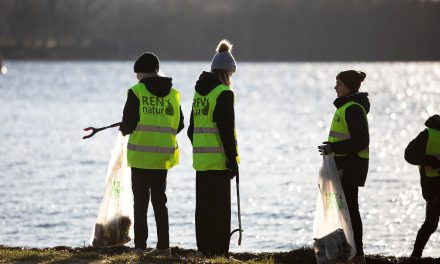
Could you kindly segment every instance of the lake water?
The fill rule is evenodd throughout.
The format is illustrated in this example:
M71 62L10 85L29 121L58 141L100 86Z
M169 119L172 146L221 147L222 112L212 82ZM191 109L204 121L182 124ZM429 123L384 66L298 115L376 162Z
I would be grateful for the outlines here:
M242 247L236 246L237 236L231 240L231 251L286 251L303 246L311 246L318 173L322 161L316 147L327 138L332 115L335 109L333 105L335 77L339 71L354 68L368 73L362 89L370 93L371 109L369 116L371 142L370 149L370 168L366 186L360 190L360 208L364 225L364 244L366 254L379 253L402 256L410 254L417 231L424 219L425 202L422 198L417 167L406 164L403 155L405 147L424 127L424 122L429 116L440 112L440 63L240 63L233 82L236 93L236 120L241 159L240 163L242 220L244 229ZM102 197L107 166L117 133L116 129L105 131L88 140L82 140L83 128L89 126L98 127L120 121L127 89L136 82L131 61L94 62L8 62L8 75L0 76L0 139L0 244L11 246L48 247L63 245L77 247L89 242ZM195 202L195 173L191 166L191 148L185 129L178 137L181 154L181 164L169 172L167 189L170 220L170 237L172 246L195 248L194 214ZM174 86L180 90L186 128L189 121L194 84L202 70L209 69L209 62L162 62L162 69L166 75L173 77ZM440 257L440 229L430 237L424 255ZM156 244L156 233L151 205L149 215L150 230L149 247ZM232 228L237 228L235 194L233 190L233 203Z

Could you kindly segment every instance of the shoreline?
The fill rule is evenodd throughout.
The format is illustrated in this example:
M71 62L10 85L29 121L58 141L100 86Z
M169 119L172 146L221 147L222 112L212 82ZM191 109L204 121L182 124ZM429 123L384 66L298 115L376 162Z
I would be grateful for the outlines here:
M196 250L176 247L171 247L172 257L157 257L145 256L139 257L130 251L130 247L95 248L91 247L73 248L65 246L59 246L51 248L32 248L10 247L0 245L0 263L135 263L158 263L162 264L181 263L251 263L255 264L266 263L316 263L314 252L312 248L300 248L285 252L269 252L253 253L249 252L237 253L230 253L232 260L221 257L213 258L198 258L195 256ZM414 259L407 257L398 257L378 255L366 255L366 263L382 264L391 263L411 264L422 263L432 264L436 263L440 263L440 258L432 258L428 257L419 259Z

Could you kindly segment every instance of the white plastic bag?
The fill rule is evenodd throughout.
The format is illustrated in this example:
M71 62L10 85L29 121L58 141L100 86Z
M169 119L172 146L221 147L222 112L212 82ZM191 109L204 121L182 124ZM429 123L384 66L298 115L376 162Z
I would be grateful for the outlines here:
M126 155L128 136L124 137L119 130L114 150L113 148L107 172L106 184L105 186L104 195L97 218L90 244L95 247L120 246L130 241L133 236L133 197L131 187L131 173L130 169L127 165L127 160Z
M334 159L334 155L323 155L323 164L320 171L318 183L319 190L317 200L313 231L314 241L313 246L318 264L325 263L347 262L356 254L356 250L349 212L339 176Z

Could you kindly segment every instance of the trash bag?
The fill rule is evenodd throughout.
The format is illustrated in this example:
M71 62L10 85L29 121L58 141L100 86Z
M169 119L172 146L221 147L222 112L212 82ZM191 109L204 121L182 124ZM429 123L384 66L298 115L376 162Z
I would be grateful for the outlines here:
M318 264L325 263L347 262L356 254L356 250L349 212L339 176L334 159L334 155L323 155L323 164L320 171L318 183L319 190L317 199L314 223L313 232L314 240L313 247Z
M108 168L103 200L102 201L90 243L94 247L104 247L121 246L131 241L133 234L133 199L131 187L131 172L127 164L126 152L127 148L128 136L124 137L119 130L115 146L112 151L111 157Z

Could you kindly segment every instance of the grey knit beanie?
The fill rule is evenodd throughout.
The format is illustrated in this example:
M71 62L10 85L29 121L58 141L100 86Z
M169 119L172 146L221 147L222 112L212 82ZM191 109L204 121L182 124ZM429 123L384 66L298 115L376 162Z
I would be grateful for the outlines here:
M232 72L236 72L236 62L232 54L231 55L232 45L228 40L224 39L218 44L216 51L217 52L212 59L211 70L222 70Z

